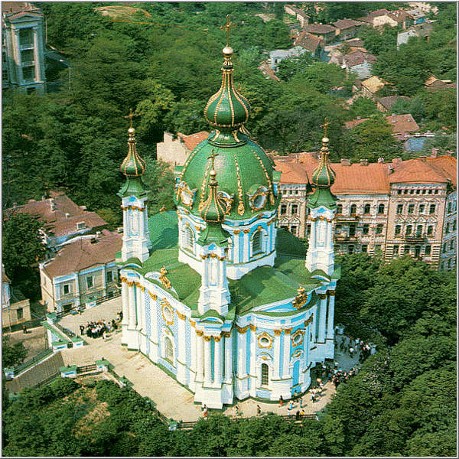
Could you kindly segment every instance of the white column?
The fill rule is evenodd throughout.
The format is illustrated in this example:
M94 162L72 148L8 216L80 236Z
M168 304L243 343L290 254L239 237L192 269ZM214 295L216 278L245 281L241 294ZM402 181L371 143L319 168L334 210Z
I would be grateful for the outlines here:
M126 281L122 281L121 289L122 303L122 313L123 311L122 325L128 325L129 317L129 307L128 303L129 299L128 285L127 285Z
M281 361L280 354L281 334L281 330L274 330L274 336L275 334L274 343L274 352L273 373L273 378L275 379L279 379L280 377L280 373Z
M334 337L334 312L335 296L335 292L330 290L329 295L328 317L327 328L327 339L333 339Z
M150 304L151 336L151 340L157 345L159 344L158 321L156 312L158 307L157 296L155 295L150 295ZM153 349L155 349L154 354L155 358L159 357L158 356L158 347L154 345Z
M222 370L223 344L222 337L214 337L215 348L214 351L215 358L214 379L214 385L220 388L222 381Z
M211 337L209 336L204 336L204 383L206 386L210 386L212 382L212 378L211 355Z
M326 327L327 303L327 295L325 294L319 294L320 300L319 306L320 312L319 324L318 337L318 342L324 343L325 339Z
M229 332L227 336L226 334L225 341L225 374L224 379L226 383L231 383L232 379L232 371L233 373L232 364L233 360L232 349L232 332Z
M309 243L309 249L311 249L315 248L316 232L316 226L317 226L315 221L311 220L310 240Z
M130 285L128 289L129 295L129 313L128 324L128 328L133 329L135 328L136 324L136 304L135 289L134 285Z
M41 81L42 79L41 71L40 67L39 50L39 44L37 27L33 27L33 31L34 51L34 60L35 76L35 80L37 81Z
M145 332L144 317L143 298L143 294L142 290L140 286L136 286L135 290L136 292L136 306L138 319L137 324L137 329L142 331Z
M240 378L246 376L247 373L246 368L246 337L245 333L237 332L237 354L238 358L237 373Z
M203 381L203 377L204 353L204 342L202 334L202 332L201 331L199 335L197 331L195 336L196 338L197 347L196 345L196 381L201 382Z
M283 352L283 378L288 378L290 375L289 369L290 359L290 348L291 344L290 335L291 329L285 329L283 330L284 334L283 337L284 341Z
M257 328L253 325L251 325L250 328L250 373L251 377L256 378L257 375L256 370L256 337L255 333Z
M196 330L193 328L190 329L191 333L191 358L190 363L191 371L195 372L196 374L197 370L197 365L196 367L197 359L197 352L198 354L197 343Z
M187 349L185 323L186 317L177 311L178 320L178 328L177 361L177 379L179 382L186 383L186 353Z
M328 224L327 229L327 247L331 247L333 243L333 231L332 233L333 224L331 221L330 223L326 223Z

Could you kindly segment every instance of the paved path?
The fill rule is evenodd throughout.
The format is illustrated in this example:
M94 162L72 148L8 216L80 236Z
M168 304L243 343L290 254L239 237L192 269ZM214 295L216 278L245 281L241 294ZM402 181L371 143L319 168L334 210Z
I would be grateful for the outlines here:
M161 370L146 357L139 352L127 350L121 343L121 332L113 333L108 339L83 337L89 344L81 348L69 349L62 352L65 364L73 364L82 365L93 364L97 359L105 358L113 365L116 373L127 378L133 383L133 387L140 395L149 397L155 402L157 409L167 417L177 420L190 421L197 421L202 415L200 405L195 405L193 401L193 394ZM121 299L117 298L103 303L76 316L68 315L61 320L59 324L79 334L79 324L85 324L89 321L103 319L112 320L121 309ZM282 415L288 415L287 404L281 407L276 403L264 403L250 399L237 403L241 417L247 417L256 416L257 404L261 409L262 413L271 412ZM329 381L324 388L322 397L314 403L310 401L309 392L303 396L303 407L308 414L318 412L328 403L335 393L334 385ZM350 369L358 359L337 353L338 366L344 370ZM224 413L230 416L235 416L236 411L235 406L224 408ZM293 413L300 409L295 403Z

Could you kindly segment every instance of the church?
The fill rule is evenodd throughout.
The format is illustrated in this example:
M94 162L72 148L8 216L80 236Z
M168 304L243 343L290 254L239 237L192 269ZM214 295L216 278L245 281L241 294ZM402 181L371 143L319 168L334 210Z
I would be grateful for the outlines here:
M277 230L277 209L281 198L279 187L280 173L274 169L274 163L251 137L245 127L250 115L250 104L235 88L233 78L232 48L227 45L223 50L222 81L220 89L208 101L203 113L213 132L190 153L185 165L175 168L175 211L164 211L148 217L148 193L142 179L146 164L136 150L135 130L131 124L128 133L128 153L120 168L126 179L119 193L122 203L124 235L118 260L122 285L122 344L130 350L140 351L152 362L194 394L194 401L218 409L249 397L267 401L290 398L307 390L311 383L310 371L316 364L334 358L334 298L340 270L334 263L333 233L336 199L330 189L336 177L329 163L328 137L322 138L321 159L311 179L314 191L308 203L311 230L307 254L296 238L284 230Z

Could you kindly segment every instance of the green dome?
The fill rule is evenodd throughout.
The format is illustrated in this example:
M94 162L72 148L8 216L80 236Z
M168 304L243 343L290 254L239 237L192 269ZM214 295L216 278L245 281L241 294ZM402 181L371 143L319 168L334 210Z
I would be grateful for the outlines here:
M329 139L325 137L322 140L321 157L320 162L318 166L314 171L312 177L312 182L314 186L321 188L329 188L334 183L336 175L334 171L331 169L328 158L329 154L328 145Z
M205 108L204 113L206 119L210 125L219 129L237 129L244 123L248 121L250 109L248 101L242 96L238 92L234 87L233 78L233 64L231 60L233 49L227 46L223 49L224 61L222 69L222 84L220 90L210 98Z
M128 144L128 153L126 157L123 161L121 165L120 170L126 177L138 177L144 174L146 165L144 160L139 156L136 150L135 130L132 126L128 130L129 135Z
M205 111L206 117L211 125L218 127L192 151L181 171L175 194L175 204L188 208L195 216L200 216L206 200L211 176L212 163L218 178L217 200L224 207L226 217L230 219L246 219L264 211L271 211L277 208L280 197L275 190L273 177L274 163L266 154L262 148L250 139L243 123L247 121L249 113L249 103L233 88L231 55L233 50L228 47L223 50L225 58L223 69L223 84L219 92L210 98Z

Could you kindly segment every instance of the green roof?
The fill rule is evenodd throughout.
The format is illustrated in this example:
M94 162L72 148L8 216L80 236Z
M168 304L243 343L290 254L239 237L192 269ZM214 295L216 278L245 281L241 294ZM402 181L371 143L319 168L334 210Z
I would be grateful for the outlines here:
M255 269L238 280L229 280L229 286L231 294L230 312L240 315L250 312L254 307L279 301L294 297L297 293L297 289L301 286L308 291L321 285L321 280L313 278L311 274L305 267L305 244L287 231L279 229L277 240L277 256L274 267L264 266ZM177 293L175 296L171 288L170 293L196 312L201 282L201 278L199 274L186 264L178 262L178 225L176 212L169 211L155 214L149 218L149 225L153 249L151 256L140 266L134 270L144 275L150 272L158 272L164 265L168 271L166 276ZM269 315L287 315L290 313L262 313ZM153 283L162 286L161 282L149 279Z

